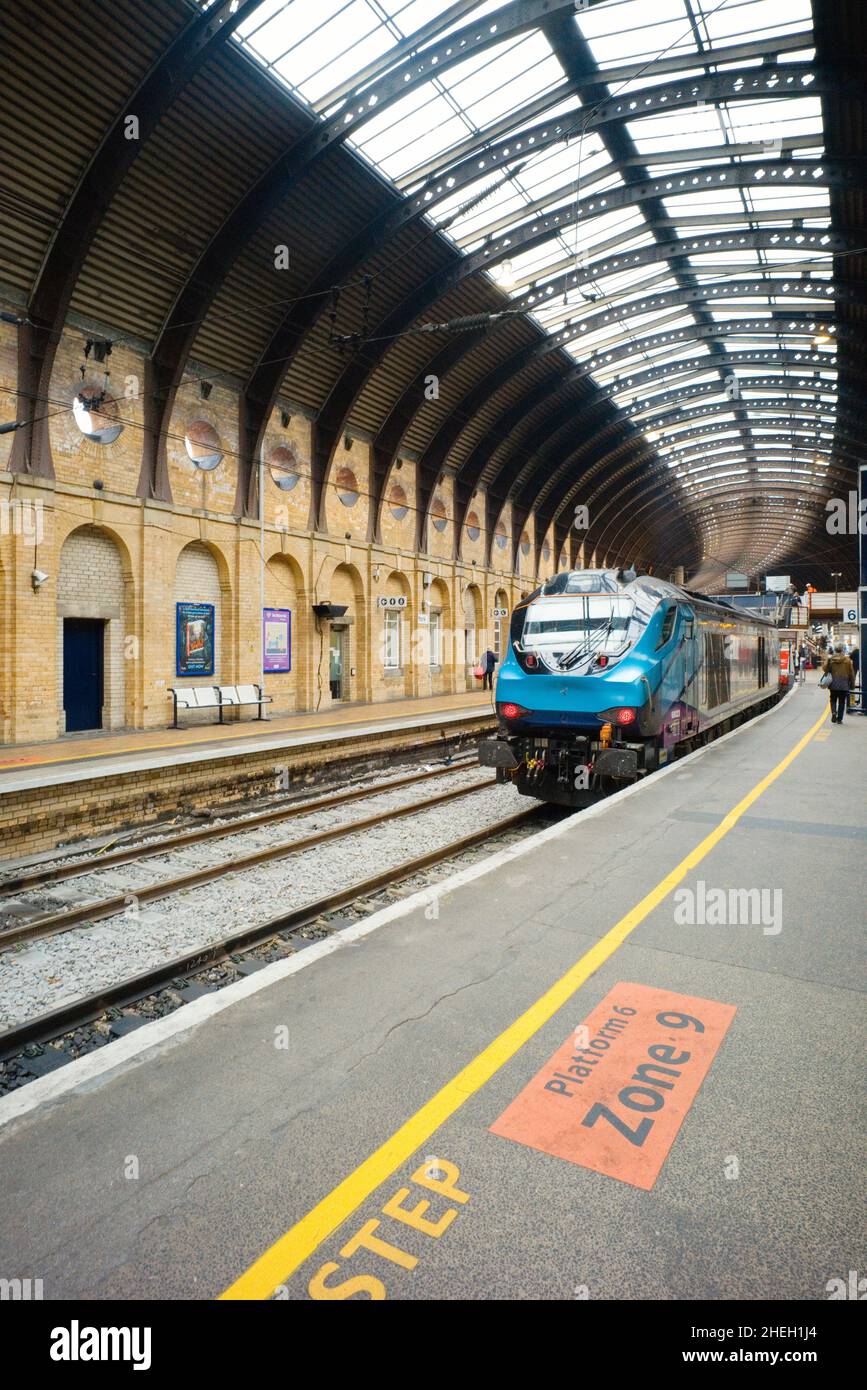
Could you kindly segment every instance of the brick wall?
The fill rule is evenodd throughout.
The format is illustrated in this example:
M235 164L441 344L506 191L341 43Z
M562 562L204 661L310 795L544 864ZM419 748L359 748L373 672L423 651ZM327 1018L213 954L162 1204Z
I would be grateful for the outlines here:
M67 326L57 355L51 389L59 412L49 423L52 478L0 472L0 495L40 508L40 540L0 528L0 742L23 743L54 738L63 727L60 645L64 604L79 602L81 616L106 614L106 725L157 729L171 722L167 687L195 682L175 675L176 600L214 603L217 618L215 682L259 682L261 669L260 531L256 519L237 516L238 392L218 379L205 401L193 379L178 392L166 441L169 500L139 496L144 437L145 357L133 348L117 343L103 365L83 356L87 333ZM348 698L375 701L474 688L465 660L463 595L469 583L475 585L476 654L492 641L495 593L507 594L506 607L535 582L532 557L522 557L520 575L512 573L511 506L501 514L509 542L493 549L490 569L484 565L486 510L482 489L469 502L481 525L478 539L462 526L455 555L454 479L447 469L435 489L447 522L442 532L428 524L424 554L416 554L416 463L406 457L396 462L386 483L380 542L369 542L370 446L359 437L339 438L326 490L327 531L310 530L310 411L278 403L265 431L265 605L292 611L292 672L266 676L274 714L329 706L328 630L319 631L310 605L326 599L348 603ZM86 384L107 388L123 431L108 445L83 437L68 405L80 387L83 362ZM383 667L381 594L401 590L409 600L404 614L406 661L398 675ZM213 426L224 454L212 473L196 469L185 448L184 434L195 420ZM418 621L429 592L442 615L444 646L441 668L431 673L427 659L428 628ZM0 323L0 386L17 386L18 348L16 327ZM340 500L339 468L351 468L359 496L351 508ZM276 459L276 472L297 465L298 482L280 489L271 472ZM7 464L14 435L0 436L0 471ZM35 592L30 578L34 564L49 574L48 581ZM431 591L423 583L425 573L435 577ZM250 708L237 717L256 718Z

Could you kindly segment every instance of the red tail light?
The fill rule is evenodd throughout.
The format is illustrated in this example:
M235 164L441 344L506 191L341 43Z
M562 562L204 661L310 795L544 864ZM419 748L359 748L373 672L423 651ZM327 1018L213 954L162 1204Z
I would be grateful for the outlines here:
M631 724L636 720L637 714L636 710L631 707L623 707L617 710L615 717L617 723L622 726Z
M532 654L527 654L525 657L525 664L530 669L534 669L538 667L538 658Z
M507 702L498 705L498 713L504 718L508 720L514 720L528 715L532 712L521 705L511 702Z
M608 663L608 656L604 654L600 654L596 659L597 665L601 668L607 667Z

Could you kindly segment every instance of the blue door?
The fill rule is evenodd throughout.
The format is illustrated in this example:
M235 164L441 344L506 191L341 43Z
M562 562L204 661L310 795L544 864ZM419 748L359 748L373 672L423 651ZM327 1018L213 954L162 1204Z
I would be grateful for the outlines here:
M102 728L104 624L101 620L69 618L64 620L63 681L63 696L67 732Z

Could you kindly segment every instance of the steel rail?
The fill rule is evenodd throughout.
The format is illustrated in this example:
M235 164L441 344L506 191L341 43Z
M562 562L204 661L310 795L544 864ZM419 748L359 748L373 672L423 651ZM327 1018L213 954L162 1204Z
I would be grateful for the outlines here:
M233 824L210 825L176 834L137 848L133 844L101 856L98 852L88 859L30 871L0 880L0 898L46 883L62 881L107 867L136 861L216 838L242 833L250 829L373 796L385 791L458 772L475 765L471 762L388 780L371 786L299 802L242 818Z
M84 997L26 1021L0 1033L0 1058L8 1059L30 1043L51 1041L76 1028L87 1026L108 1009L134 1003L180 976L194 975L205 968L230 956L266 942L281 932L297 930L312 923L325 912L344 906L447 859L511 829L550 809L543 803L538 803L441 847L256 926L247 926L222 939Z
M103 899L97 899L64 911L37 918L0 932L0 949L22 942L60 934L83 922L91 922L118 914L128 907L132 898L137 904L154 901L192 887L199 886L283 858L287 858L306 849L374 827L388 821L410 815L495 786L495 778L469 787L461 787L424 800L395 808L289 842L283 841L276 845L135 889Z

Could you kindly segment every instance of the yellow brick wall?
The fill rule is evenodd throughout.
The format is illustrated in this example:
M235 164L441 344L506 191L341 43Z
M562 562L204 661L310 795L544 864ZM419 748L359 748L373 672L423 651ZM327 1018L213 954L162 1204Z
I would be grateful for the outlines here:
M78 616L106 617L104 727L161 728L171 721L170 686L191 683L176 676L176 601L214 602L218 615L214 682L261 681L261 540L258 519L235 517L240 423L236 390L218 380L203 400L195 372L178 392L169 425L166 455L171 501L136 496L142 469L145 363L143 353L117 343L104 363L84 359L85 331L68 326L59 347L52 378L49 440L55 478L5 472L15 435L0 436L0 498L6 501L0 533L0 741L8 744L54 739L63 731L62 621L64 604L76 603ZM433 491L447 523L441 532L429 524L424 554L416 555L416 464L399 459L386 482L379 543L367 541L371 485L370 446L360 438L339 439L325 495L326 533L309 530L311 425L308 413L284 403L273 411L264 439L265 481L264 603L292 613L292 671L264 677L274 714L329 707L329 629L315 620L311 604L328 600L348 605L346 698L375 701L464 690L476 686L466 659L465 631L471 616L474 658L493 642L493 616L497 593L509 607L532 580L525 564L519 577L511 572L511 510L502 513L510 544L493 550L491 569L485 568L485 499L481 490L469 505L481 525L478 539L462 526L456 559L453 476L445 474ZM124 427L115 441L105 445L81 434L70 407L81 384L102 390L108 370L106 414ZM17 329L0 323L0 419L15 418L18 359ZM384 610L377 600L389 594L403 594L401 667L384 668ZM219 438L223 459L211 473L194 466L184 438L197 420L211 426ZM442 660L432 669L429 660L430 625L420 621L432 607L440 613ZM352 469L359 499L349 508L341 500L340 468ZM23 510L27 525L12 524L10 499ZM49 575L36 592L30 576L35 566ZM296 468L299 479L290 489L276 485ZM252 707L238 717L256 718Z

